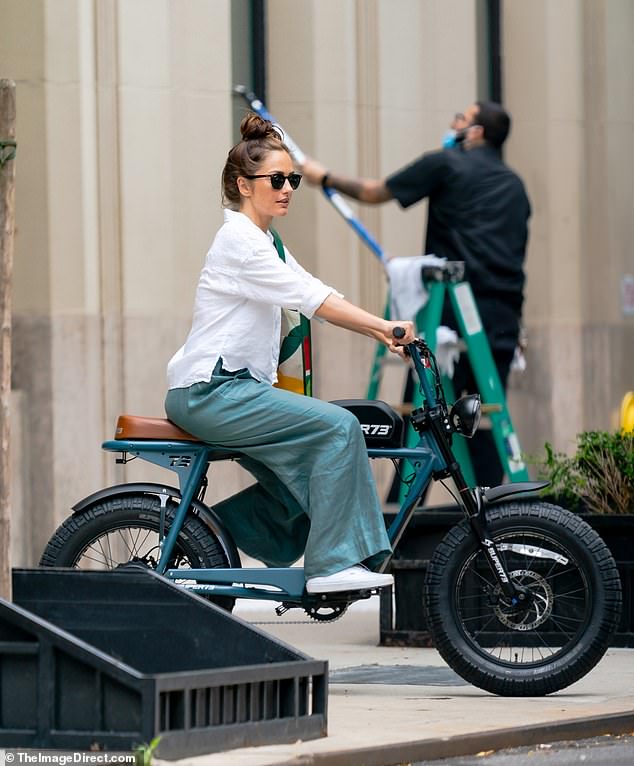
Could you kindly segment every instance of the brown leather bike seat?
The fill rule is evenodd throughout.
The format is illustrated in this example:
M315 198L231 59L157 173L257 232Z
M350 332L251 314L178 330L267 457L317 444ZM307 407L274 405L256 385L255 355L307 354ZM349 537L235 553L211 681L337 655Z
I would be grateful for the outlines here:
M199 442L198 438L181 429L169 420L164 418L155 418L127 415L119 415L115 433L115 440L137 439L192 441Z

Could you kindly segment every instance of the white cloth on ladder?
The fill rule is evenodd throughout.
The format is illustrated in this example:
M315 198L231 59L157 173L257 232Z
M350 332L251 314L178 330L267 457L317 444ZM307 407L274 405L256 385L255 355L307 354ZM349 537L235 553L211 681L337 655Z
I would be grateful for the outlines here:
M408 319L414 321L418 313L427 304L429 293L422 280L421 271L423 267L443 267L447 260L430 254L410 257L395 257L387 261L386 268L390 283L391 319ZM460 339L456 332L445 326L440 325L436 331L436 356L440 371L449 377L453 377L454 367L460 355L461 349Z
M425 306L428 300L429 294L422 281L421 268L426 267L443 266L446 261L433 255L422 255L407 257L395 257L388 260L386 264L386 269L390 283L391 313L390 318L414 321L418 312Z
M457 333L447 326L441 325L436 329L436 358L440 372L450 378L453 378L454 371L454 367L458 360L461 352L461 345L459 337Z

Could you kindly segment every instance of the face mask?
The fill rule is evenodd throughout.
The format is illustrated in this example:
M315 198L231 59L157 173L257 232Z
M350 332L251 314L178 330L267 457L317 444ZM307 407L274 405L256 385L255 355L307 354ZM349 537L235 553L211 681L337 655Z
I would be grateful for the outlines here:
M456 146L463 142L465 137L465 130L459 131L451 129L444 134L442 141L442 149L448 149Z
M448 149L454 147L456 144L456 134L457 134L455 130L447 130L443 136L442 141L442 149Z

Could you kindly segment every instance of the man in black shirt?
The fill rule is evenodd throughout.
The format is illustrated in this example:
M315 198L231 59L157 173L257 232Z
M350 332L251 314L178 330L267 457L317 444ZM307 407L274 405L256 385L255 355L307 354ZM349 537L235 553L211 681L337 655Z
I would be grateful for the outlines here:
M427 197L429 201L424 253L465 262L465 278L471 286L504 390L519 335L525 277L523 268L527 239L530 204L521 179L502 161L501 148L510 130L510 117L500 105L490 102L476 102L461 115L459 137L462 141L457 147L428 153L383 180L353 179L334 174L309 157L302 168L307 181L331 187L362 202L376 205L395 198L404 209ZM492 487L501 481L503 472L490 431L480 430L469 444L477 482ZM477 389L466 355L462 355L453 377L456 394ZM443 323L455 329L456 323L447 304L443 313Z

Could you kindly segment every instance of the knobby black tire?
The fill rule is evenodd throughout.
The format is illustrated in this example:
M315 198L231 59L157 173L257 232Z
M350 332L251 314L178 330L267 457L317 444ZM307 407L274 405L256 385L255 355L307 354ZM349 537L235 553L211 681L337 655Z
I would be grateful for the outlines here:
M65 520L51 537L41 557L40 567L64 567L96 570L110 570L129 563L138 563L154 570L158 562L158 541L161 507L157 495L138 493L107 498ZM219 540L201 519L193 515L187 515L177 539L169 568L224 568L229 566L229 561ZM174 516L176 504L170 499L167 504L165 527L166 535ZM209 598L227 610L233 609L234 598Z
M501 549L500 553L513 580L530 592L532 606L521 610L505 602L489 565L466 519L450 530L432 556L424 588L424 601L428 624L435 646L448 665L468 682L486 691L505 696L541 696L564 688L587 674L603 656L619 623L621 606L621 586L615 562L608 548L596 532L579 517L557 506L536 501L507 503L491 508L487 513L490 535Z

